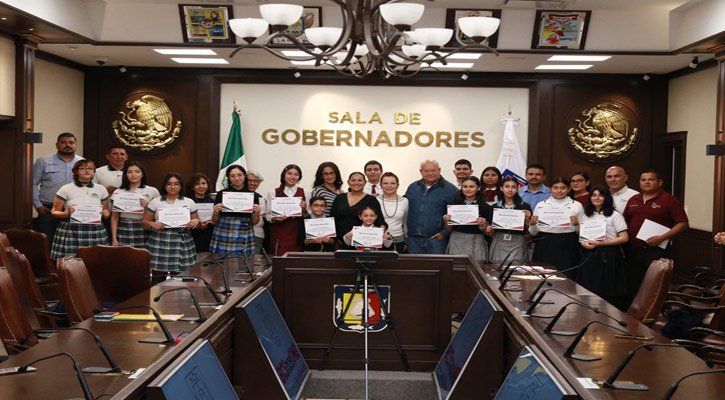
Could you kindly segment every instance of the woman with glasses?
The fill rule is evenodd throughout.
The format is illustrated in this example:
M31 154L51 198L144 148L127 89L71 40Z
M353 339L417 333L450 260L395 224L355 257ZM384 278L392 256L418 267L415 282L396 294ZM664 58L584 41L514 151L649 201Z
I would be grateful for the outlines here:
M345 244L343 236L352 230L353 226L360 225L360 213L364 208L369 207L373 209L377 217L374 223L375 226L387 226L382 216L380 205L374 196L367 194L363 191L366 183L366 176L361 172L352 172L348 179L349 191L336 197L331 208L329 215L335 218L337 240L340 247L346 249L355 249Z
M191 199L197 204L214 204L214 199L211 195L212 189L209 178L203 173L193 173L187 182L185 192L187 197ZM199 227L190 231L195 243L197 253L204 252L208 252L214 229L214 224L212 220L200 220Z
M339 194L344 193L341 189L342 181L338 166L332 162L323 162L318 166L311 194L312 197L322 197L325 201L327 205L327 209L324 215L328 216L334 200Z
M582 204L582 207L586 205L589 196L590 186L590 180L588 175L586 172L579 170L572 172L569 182L570 180L571 189L568 196Z
M161 196L151 200L147 206L141 223L144 228L153 229L147 244L151 257L151 269L156 271L171 272L178 272L186 270L196 263L196 253L195 244L189 230L194 229L199 225L198 213L196 207L196 203L191 199L182 195L183 179L179 173L169 173L165 176L160 192ZM182 209L174 211L180 214L188 213L189 222L180 226L170 225L168 220L162 221L162 209Z
M108 194L106 188L92 182L95 172L95 164L89 160L78 160L72 168L74 181L61 187L56 194L52 209L52 216L62 220L58 226L53 239L51 250L51 258L55 260L68 256L74 256L78 248L100 244L108 244L109 240L106 229L101 222L102 218L108 218L110 214L107 208Z

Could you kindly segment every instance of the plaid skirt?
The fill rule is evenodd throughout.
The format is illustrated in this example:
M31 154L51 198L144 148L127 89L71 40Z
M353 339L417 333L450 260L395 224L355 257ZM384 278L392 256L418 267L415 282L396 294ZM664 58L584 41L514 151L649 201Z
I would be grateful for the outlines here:
M141 225L139 220L124 218L120 218L117 228L117 240L119 245L126 245L138 248L146 248L146 244L150 235L150 229L144 229Z
M448 243L446 254L457 254L470 255L474 260L488 262L488 245L484 237L483 233L465 233L457 231L452 231Z
M238 251L242 251L249 256L255 254L255 238L253 226L249 217L237 217L221 216L218 222L215 226L210 246L209 251L213 253L229 253Z
M103 224L72 224L67 220L61 221L56 230L51 248L51 259L55 260L60 259L66 256L75 256L78 248L92 246L98 244L109 244L108 234Z
M153 230L150 235L147 246L151 256L151 269L157 271L172 272L183 271L193 266L196 262L196 251L194 242L187 228L168 228L159 230Z

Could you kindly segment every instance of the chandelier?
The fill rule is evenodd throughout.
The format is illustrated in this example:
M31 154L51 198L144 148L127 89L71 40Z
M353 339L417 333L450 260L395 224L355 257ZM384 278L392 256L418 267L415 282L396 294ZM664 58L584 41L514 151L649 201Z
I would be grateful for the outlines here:
M327 66L344 75L363 77L377 72L384 77L409 77L428 69L436 70L434 63L447 64L447 59L456 53L470 49L498 53L487 45L486 39L495 33L501 20L491 17L466 17L457 19L458 29L470 39L470 43L445 52L440 51L452 38L453 30L446 28L411 28L423 15L424 5L412 3L398 3L393 0L331 0L339 6L342 14L343 27L307 27L304 32L310 44L303 43L284 31L299 20L303 11L303 5L269 4L260 5L261 18L236 18L229 21L232 31L246 42L231 53L230 57L246 48L261 48L282 59L290 61L314 61L316 67ZM304 53L304 58L287 56L272 48L274 39L284 37L298 50ZM271 34L265 44L254 44L256 40L268 31L271 26Z

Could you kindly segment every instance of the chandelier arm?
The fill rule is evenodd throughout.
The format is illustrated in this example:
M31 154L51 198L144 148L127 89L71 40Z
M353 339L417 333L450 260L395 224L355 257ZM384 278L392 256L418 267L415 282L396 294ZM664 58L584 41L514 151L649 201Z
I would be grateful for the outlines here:
M307 58L291 58L277 52L266 45L252 44L244 45L238 47L231 53L229 57L231 58L238 52L245 49L250 48L257 48L262 49L266 51L272 55L284 60L289 61L309 61L318 59L317 55L308 51L311 57Z

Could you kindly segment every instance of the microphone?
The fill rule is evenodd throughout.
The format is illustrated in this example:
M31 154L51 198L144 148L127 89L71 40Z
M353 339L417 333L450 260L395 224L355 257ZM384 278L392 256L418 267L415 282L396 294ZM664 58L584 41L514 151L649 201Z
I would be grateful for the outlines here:
M526 300L527 302L531 303L536 295L538 293L545 283L552 287L552 284L546 280L550 277L565 273L570 271L584 266L593 255L599 252L599 247L594 252L590 252L584 260L584 261L577 265L566 269L549 274L539 274L539 277L543 277L541 282L538 284L534 290Z
M602 357L597 357L578 354L574 354L573 351L585 334L591 325L597 323L623 333L627 336L632 337L640 343L644 347L650 352L652 349L650 344L646 344L635 335L619 328L601 321L596 320L590 322L582 328L577 336L564 352L564 357L571 358L582 361L591 361L600 360Z
M165 338L151 338L141 339L137 342L142 343L165 344L171 344L175 342L174 338L171 334L166 325L163 321L161 317L155 309L150 306L146 305L138 305L136 306L132 306L116 308L108 308L94 309L93 312L98 313L108 311L119 311L140 308L146 308L151 310L156 321L159 325L164 334Z
M651 351L653 347L679 347L689 349L687 350L694 349L697 353L701 353L701 349L693 345L685 345L661 343L657 343L653 344L643 344L634 348L634 349L629 352L615 370L603 384L603 387L615 389L625 390L646 391L650 389L644 384L628 383L615 383L615 380L633 357L636 351L643 347ZM706 361L708 364L712 362Z
M505 288L505 286L508 282L513 274L517 269L524 269L520 266L516 266L512 267L510 266L516 261L515 259L510 262L502 273L502 276L505 275L501 282L499 286L499 290L516 291L521 291L521 288Z
M31 335L46 334L50 334L62 331L66 331L77 330L86 332L90 334L103 354L111 368L95 367L87 367L82 369L83 372L90 373L97 373L101 374L110 373L123 373L120 367L112 357L105 346L103 344L101 340L92 330L81 327L58 327L56 328L43 328L34 330L18 341L19 344L25 344Z
M580 303L586 307L594 308L582 302L578 299L562 291L555 288L550 288L542 292L537 299L529 308L525 313L526 315L530 315L541 318L549 318L555 315L541 315L543 314L536 315L531 314L535 308L541 301L548 291L552 291L556 292L576 302ZM627 323L623 321L618 320L610 315L602 312L597 309L597 311L616 321L620 326L626 327Z
M22 373L27 371L29 367L38 362L57 357L61 356L65 356L71 359L75 373L77 377L83 392L85 400L95 400L89 388L79 364L74 357L70 354L66 352L63 352L52 355L40 358L18 368L18 372Z
M242 258L244 262L245 267L247 271L246 272L240 271L236 271L236 273L242 274L246 273L251 277L247 280L239 280L237 281L248 282L254 282L255 280L254 274L249 261L247 257L246 253L242 253Z
M262 253L263 254L266 261L266 266L271 266L272 264L272 262L264 247L262 245L261 249Z
M192 278L201 280L204 284L207 289L211 294L216 302L217 303L210 303L200 302L199 304L202 306L216 306L225 304L225 301L220 298L215 290L211 286L208 281L203 278L203 277L191 275L176 275L175 278ZM224 272L223 275L226 279L226 275ZM223 291L218 293L225 293ZM223 272L223 266L222 269Z
M516 249L514 249L509 252L498 267L497 268L498 271L501 271L509 257L511 256ZM521 247L526 247L531 243L548 238L546 237L537 237L523 243Z
M274 255L275 257L279 256L278 253L280 246L280 240L278 239L277 238L274 250Z
M199 316L198 318L194 318L190 317L180 318L180 320L192 322L203 322L207 320L199 304L193 291L189 288L184 286L185 287L179 287L167 290L163 292L157 296L152 300L157 303L161 298L163 296L168 293L181 290L185 290L189 292L191 296L192 300L197 311Z
M550 333L558 335L571 336L575 335L577 332L563 331L550 331L563 314L567 307L572 304L576 304L591 310L597 314L601 314L613 320L623 327L627 327L627 323L625 321L619 320L608 314L596 308L584 303L579 300L572 297L556 289L549 289L557 292L563 294L574 301L567 304L562 307L552 320L547 326L544 331L546 334Z
M717 370L712 370L698 371L687 374L683 376L670 386L668 390L662 398L662 400L669 400L678 388L679 384L684 380L692 376L707 374L721 373L725 373L725 369L715 369Z

